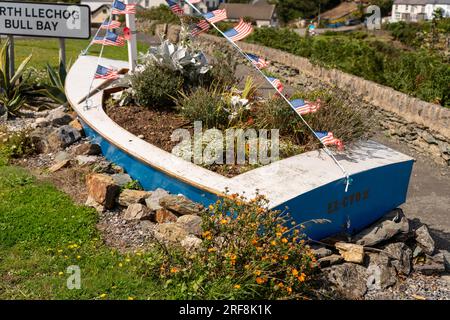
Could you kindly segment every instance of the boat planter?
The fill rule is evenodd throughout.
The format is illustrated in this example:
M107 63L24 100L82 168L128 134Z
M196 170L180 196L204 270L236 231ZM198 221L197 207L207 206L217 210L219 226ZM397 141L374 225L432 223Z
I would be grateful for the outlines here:
M91 56L81 56L73 65L66 78L66 94L70 103L79 116L88 137L95 143L99 144L105 157L109 160L121 166L147 190L163 188L175 194L180 193L195 201L208 205L224 195L226 188L231 193L237 193L252 197L257 190L268 198L271 208L283 210L287 207L293 218L299 223L315 219L328 219L329 223L307 223L305 231L312 239L320 239L343 231L353 233L360 230L381 217L386 213L405 202L414 159L373 141L367 141L356 144L344 153L337 156L350 175L352 180L349 189L345 193L345 180L340 169L336 165L323 151L317 150L294 156L247 172L231 178L226 177L179 158L135 136L111 120L103 110L103 90L98 90L90 99L90 107L86 110L85 102L81 102L87 93L98 63L98 58ZM128 62L103 59L102 64L122 69L128 66ZM93 89L98 87L106 80L94 80Z

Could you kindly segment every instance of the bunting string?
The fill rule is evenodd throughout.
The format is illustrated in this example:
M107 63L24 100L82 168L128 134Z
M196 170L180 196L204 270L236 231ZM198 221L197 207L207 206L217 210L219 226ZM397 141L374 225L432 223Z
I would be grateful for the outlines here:
M326 153L335 163L341 169L346 181L345 192L347 192L351 181L349 174L346 170L336 158L327 145L334 144L341 148L342 146L342 142L334 137L331 132L317 132L310 126L301 113L297 111L291 101L282 93L283 87L281 83L278 79L271 78L265 75L261 70L254 62L235 42L243 39L253 31L251 24L245 23L241 17L241 19L236 27L224 32L219 29L211 19L205 19L250 63L272 87L277 92L280 97L282 97L297 114L305 125L315 137L319 140L323 147L323 149ZM204 16L201 11L188 0L183 1L194 10L199 15ZM165 0L169 3L174 1L169 0Z

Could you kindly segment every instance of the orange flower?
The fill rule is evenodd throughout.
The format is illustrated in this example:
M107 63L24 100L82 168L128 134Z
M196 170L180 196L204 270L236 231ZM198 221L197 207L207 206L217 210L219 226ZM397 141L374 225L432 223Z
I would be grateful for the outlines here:
M271 243L272 246L276 246L276 242L274 239Z
M284 255L283 258L284 260L288 260L289 256L288 258L288 255Z
M252 244L255 245L259 242L255 239L252 239Z
M261 277L257 277L256 280L257 284L263 284L268 280L265 278Z
M292 272L293 276L297 276L298 274L298 270L294 268L293 270L292 268Z
M281 288L285 287L284 286L284 285L281 281L279 284L278 282L278 287Z
M306 278L306 275L303 273L301 273L300 276L297 277L297 278L300 282L304 282Z
M223 225L228 223L228 220L227 219L223 219L219 221L221 222L220 223Z
M282 235L282 233L281 232L277 232L276 235L277 237L281 237Z
M287 287L286 289L289 295L290 294L292 293L292 288L291 287Z
M257 276L261 275L261 271L257 270L253 273Z
M180 271L176 268L174 267L173 266L170 270L171 273L176 273Z
M241 287L241 285L237 284L235 285L234 286L235 289L240 289Z
M281 240L283 243L287 243L289 241L285 238L281 238L283 239Z

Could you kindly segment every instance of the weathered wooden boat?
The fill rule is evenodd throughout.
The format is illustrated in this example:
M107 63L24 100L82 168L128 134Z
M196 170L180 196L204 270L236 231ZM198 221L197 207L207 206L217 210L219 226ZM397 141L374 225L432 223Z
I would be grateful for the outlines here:
M85 108L84 98L88 91L98 63L98 57L88 56L81 56L73 65L66 79L66 92L69 102L77 113L88 137L100 145L105 158L125 168L132 178L138 180L147 191L161 187L175 194L181 193L195 201L208 205L223 195L226 188L232 193L245 193L249 198L258 190L270 200L270 208L285 210L286 206L294 219L300 223L314 219L326 219L331 222L322 224L312 223L306 224L306 232L312 239L319 239L341 232L354 233L375 221L391 210L405 202L413 163L412 158L373 141L361 142L337 157L351 176L353 182L345 193L345 180L340 169L336 165L323 151L317 150L291 157L250 171L232 178L228 178L186 161L151 144L132 134L111 120L103 110L103 91L102 84L106 80L94 80L93 88L98 88L90 98L90 108ZM122 61L103 59L102 63L119 69L128 67L128 62Z

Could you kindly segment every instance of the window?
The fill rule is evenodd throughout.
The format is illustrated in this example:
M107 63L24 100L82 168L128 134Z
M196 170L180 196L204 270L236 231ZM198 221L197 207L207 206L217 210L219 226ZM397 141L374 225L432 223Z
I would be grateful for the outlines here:
M408 11L409 9L409 5L405 5L405 10Z
M145 7L148 7L149 5L149 0L145 0Z

